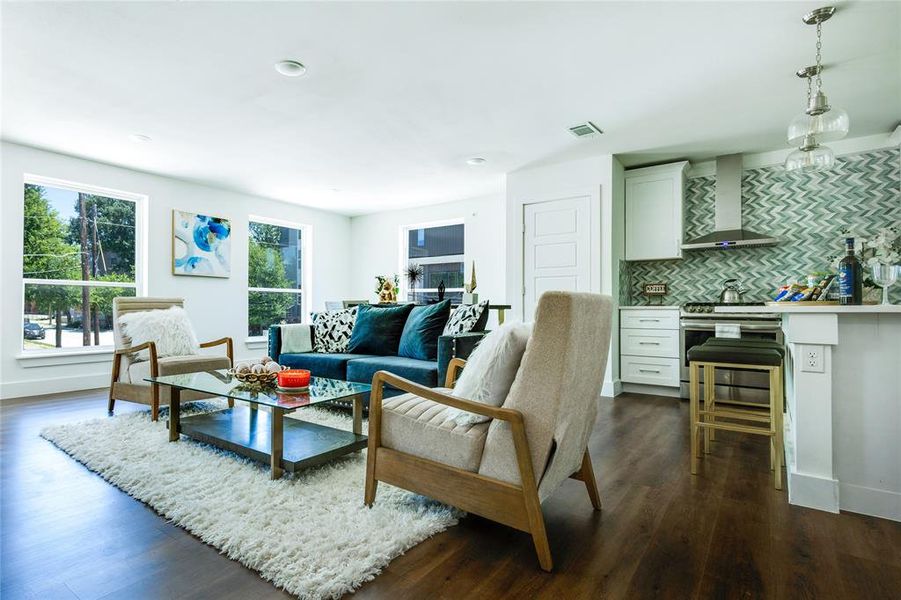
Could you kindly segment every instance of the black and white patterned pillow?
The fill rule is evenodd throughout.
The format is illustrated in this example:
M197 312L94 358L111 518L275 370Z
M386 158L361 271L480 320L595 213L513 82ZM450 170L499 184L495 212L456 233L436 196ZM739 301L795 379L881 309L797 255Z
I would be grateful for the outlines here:
M314 340L313 351L320 353L343 353L347 351L348 344L355 322L357 314L357 306L348 309L337 311L319 313L315 315L313 320Z
M452 312L443 330L443 335L454 335L456 334L470 332L482 316L483 311L487 309L488 300L476 304L470 305L460 305Z

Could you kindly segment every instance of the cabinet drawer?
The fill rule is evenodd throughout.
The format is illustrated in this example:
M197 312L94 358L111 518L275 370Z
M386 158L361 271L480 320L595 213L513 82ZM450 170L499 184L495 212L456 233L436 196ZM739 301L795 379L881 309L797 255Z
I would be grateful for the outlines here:
M677 308L673 310L629 310L621 311L620 323L621 328L644 329L660 329L679 330L679 312Z
M621 332L621 354L650 357L656 357L679 358L679 332L675 330L624 329Z
M660 358L622 355L621 360L621 380L625 382L677 387L680 383L680 366L678 358Z

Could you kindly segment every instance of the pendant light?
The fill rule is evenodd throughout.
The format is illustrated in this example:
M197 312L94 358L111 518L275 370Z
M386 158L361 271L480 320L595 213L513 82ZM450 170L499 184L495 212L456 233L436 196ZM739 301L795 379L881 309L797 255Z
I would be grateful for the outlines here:
M814 77L818 80L818 90L821 84L819 74L822 70L822 66L811 66L799 70L796 75L807 78L808 92L808 108L793 119L788 128L788 140L791 145L801 144L807 136L815 136L818 141L825 142L835 141L846 137L849 129L849 118L847 112L843 109L830 107L825 95L819 90L816 95L812 94L812 85Z
M822 88L821 38L822 34L822 24L834 14L836 8L830 6L817 9L806 14L802 19L805 24L816 25L816 64L796 71L797 77L807 78L807 106L805 111L795 117L788 127L787 137L790 144L800 144L800 148L790 154L785 163L785 168L790 171L803 170L822 170L831 168L834 164L834 153L827 147L820 145L820 142L835 141L846 136L849 129L849 117L845 110L831 107ZM814 81L817 88L814 92Z
M820 145L813 136L806 136L801 147L790 153L785 162L785 168L789 171L816 171L829 170L834 166L835 158L834 153L830 147Z

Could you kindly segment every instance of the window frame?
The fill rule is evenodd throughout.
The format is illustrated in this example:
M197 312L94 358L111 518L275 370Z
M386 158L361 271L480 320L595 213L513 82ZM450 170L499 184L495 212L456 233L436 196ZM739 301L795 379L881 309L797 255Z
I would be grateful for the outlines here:
M247 215L246 256L245 265L247 269L245 284L246 289L244 314L245 318L245 344L252 347L260 345L268 340L268 333L260 336L249 336L249 293L253 291L262 292L278 292L299 294L301 298L302 323L309 324L312 307L312 225L294 222L281 219L256 215ZM301 287L297 289L250 287L249 259L250 223L258 223L299 230L301 234L301 258L302 270Z
M400 261L398 266L399 280L399 297L407 301L415 301L410 296L409 285L404 273L408 264L413 259L409 258L409 231L455 225L463 225L463 254L415 259L419 264L434 264L446 262L459 262L455 259L459 257L464 267L464 281L465 279L466 251L466 224L464 216L447 219L404 225L400 229ZM438 292L437 288L427 288L417 287L416 292ZM464 287L454 288L447 287L444 292L466 292Z
M135 277L133 283L94 281L25 278L24 274L24 232L25 224L24 205L21 215L19 230L23 236L20 245L20 296L19 313L24 320L25 310L25 290L27 285L133 288L136 296L145 296L147 292L147 268L148 254L147 250L148 238L146 234L148 195L52 177L28 173L24 173L20 190L27 185L50 187L132 202L135 206ZM66 356L73 357L89 354L110 354L114 348L114 344L80 346L68 348L26 349L24 337L20 342L18 358L23 359Z

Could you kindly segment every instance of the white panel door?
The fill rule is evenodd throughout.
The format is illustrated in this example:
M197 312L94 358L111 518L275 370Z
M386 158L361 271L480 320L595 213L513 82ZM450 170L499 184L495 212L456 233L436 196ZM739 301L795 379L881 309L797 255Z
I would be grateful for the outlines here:
M532 321L539 296L544 292L551 290L576 291L590 291L590 199L587 195L524 205L523 241L524 271L523 303L525 321Z

